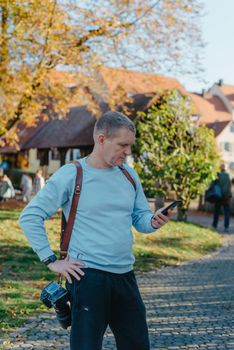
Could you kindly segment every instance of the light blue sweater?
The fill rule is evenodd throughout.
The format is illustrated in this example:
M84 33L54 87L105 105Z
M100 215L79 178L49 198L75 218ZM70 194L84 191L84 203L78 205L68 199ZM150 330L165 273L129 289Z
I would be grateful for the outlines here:
M124 273L133 269L134 257L132 252L133 236L131 229L132 225L140 232L149 233L155 231L151 224L152 214L138 177L134 170L129 165L124 165L133 178L137 187L136 191L127 178L117 166L111 168L97 169L88 165L85 158L80 160L83 170L83 176L82 189L73 230L69 246L68 254L71 259L79 259L84 262L85 266L116 273ZM45 186L24 209L20 217L20 225L28 239L33 249L38 255L41 260L53 254L47 236L44 226L44 221L52 216L61 207L67 219L71 205L76 176L76 167L72 164L67 164L54 173Z

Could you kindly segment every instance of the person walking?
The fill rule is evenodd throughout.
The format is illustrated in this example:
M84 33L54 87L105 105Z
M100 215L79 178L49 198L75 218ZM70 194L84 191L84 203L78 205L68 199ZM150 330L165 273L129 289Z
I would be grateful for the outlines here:
M33 180L33 191L35 195L43 188L45 184L45 180L43 176L42 175L42 171L39 169L38 169L35 174L35 176Z
M21 180L20 187L22 190L22 198L23 202L29 202L31 198L32 188L32 178L29 174L25 173L22 176Z
M218 201L216 201L214 206L213 225L212 223L213 228L217 229L221 207L223 207L224 213L224 232L229 232L230 217L231 211L231 206L230 204L232 195L231 190L231 180L229 175L225 170L225 164L221 164L220 169L220 173L219 171L217 181L221 188L222 196L222 198Z
M131 229L132 225L139 231L145 233L152 233L167 223L172 214L172 209L167 216L162 214L160 209L153 214L144 193L138 176L134 170L125 163L125 159L131 152L131 147L135 140L135 127L129 118L118 112L107 112L97 120L94 129L94 149L90 155L79 160L83 171L82 189L68 250L68 259L58 261L50 246L43 223L45 219L49 218L61 207L67 220L71 206L76 178L76 167L72 164L67 164L56 171L43 188L32 200L22 212L19 222L34 250L51 271L63 275L67 279L66 286L71 296L71 316L72 320L70 338L70 350L101 350L104 333L108 324L113 332L118 350L150 350L145 307L141 297L133 270L134 258L132 251L133 237ZM121 169L123 167L135 182L135 189Z

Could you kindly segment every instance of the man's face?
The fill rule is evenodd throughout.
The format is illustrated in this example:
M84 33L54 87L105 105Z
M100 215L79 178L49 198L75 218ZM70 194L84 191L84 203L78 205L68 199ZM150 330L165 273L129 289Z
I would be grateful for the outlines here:
M102 153L103 159L108 166L121 166L124 162L127 156L131 154L131 146L134 144L135 140L135 133L125 128L120 128L115 137L111 138L106 138L104 134L103 136Z

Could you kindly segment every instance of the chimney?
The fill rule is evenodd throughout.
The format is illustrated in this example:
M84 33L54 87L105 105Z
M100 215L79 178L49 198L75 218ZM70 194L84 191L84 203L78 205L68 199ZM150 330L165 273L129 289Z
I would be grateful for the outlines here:
M218 81L218 85L221 86L223 85L223 79L221 79Z

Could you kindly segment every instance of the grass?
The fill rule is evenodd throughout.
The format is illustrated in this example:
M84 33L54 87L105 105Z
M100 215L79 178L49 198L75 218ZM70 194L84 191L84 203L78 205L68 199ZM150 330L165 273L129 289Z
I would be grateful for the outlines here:
M222 245L222 241L221 236L212 230L189 223L170 221L167 225L162 228L155 234L143 235L139 233L135 232L135 237L134 252L136 257L136 261L135 265L136 269L146 271L150 269L161 268L164 266L173 266L178 265L185 261L196 259L213 251Z
M1 231L0 240L0 331L5 332L13 328L21 325L30 315L42 312L49 311L39 300L41 290L48 282L57 277L40 263L36 255L30 247L24 235L18 225L19 209L13 210L0 210L0 227ZM134 253L136 257L136 262L135 267L137 271L145 271L170 265L177 265L184 261L198 258L218 248L221 244L221 237L215 232L211 230L187 223L178 223L172 221L155 234L143 235L135 232ZM58 252L59 242L60 221L58 216L46 221L46 227L49 234L51 245L53 250Z

